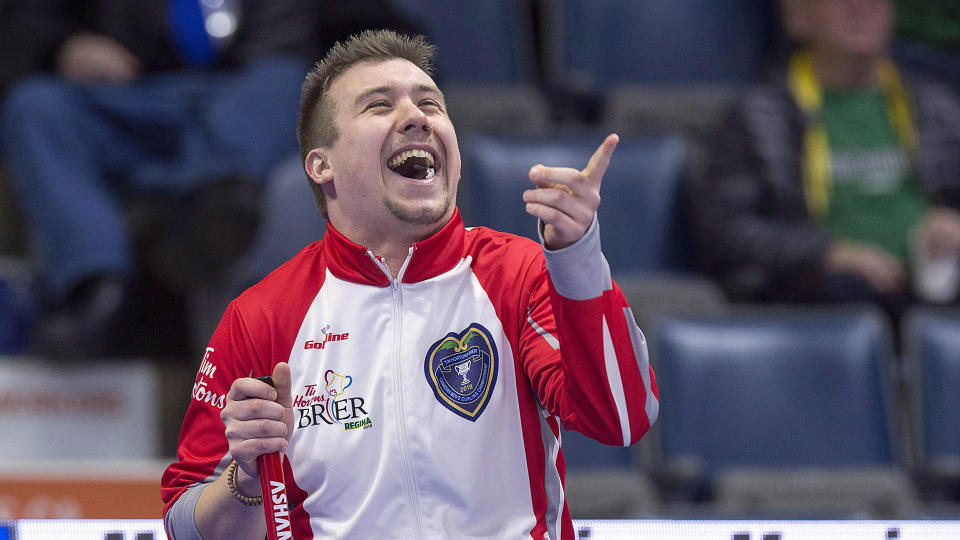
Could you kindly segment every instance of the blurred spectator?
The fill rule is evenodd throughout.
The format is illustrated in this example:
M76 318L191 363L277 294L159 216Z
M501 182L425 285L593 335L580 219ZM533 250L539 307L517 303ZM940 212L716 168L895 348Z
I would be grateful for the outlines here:
M127 345L153 351L140 318L158 327L156 314L180 304L142 307L157 295L141 291L144 282L160 281L163 289L186 295L192 311L187 330L206 338L219 317L209 320L208 313L222 313L231 284L227 271L246 250L248 256L290 256L303 246L302 238L316 238L284 208L301 205L290 190L270 190L272 205L262 209L263 181L278 177L273 170L286 156L297 156L294 127L300 85L309 63L337 40L366 28L386 27L409 33L418 29L398 15L387 0L332 0L322 3L305 0L173 0L129 1L2 0L5 32L0 37L0 94L10 89L0 120L3 124L5 162L26 217L44 278L46 310L36 338L39 351L52 355L139 354L122 348L117 333L132 332ZM260 216L267 227L251 251L247 248ZM245 269L278 266L281 260L242 263ZM128 319L133 304L141 304L133 322ZM162 314L158 325L169 326L171 316ZM163 335L154 337L154 344L165 342ZM301 199L313 200L307 190Z
M299 87L315 49L315 3L302 0L33 0L13 3L0 61L4 83L13 82L4 95L2 142L6 174L28 227L45 284L45 312L37 333L39 352L57 356L116 353L116 327L131 308L131 281L138 271L127 212L133 199L168 199L182 212L162 223L181 235L160 260L181 280L212 271L243 250L256 225L258 183L282 157L297 150L294 129Z
M920 295L932 301L952 301L956 291L949 288L960 242L960 104L943 84L902 74L888 56L894 21L892 0L786 0L782 2L785 29L798 45L786 64L744 95L716 136L710 172L693 183L691 194L693 227L703 265L716 276L734 301L818 302L873 301L887 308L894 318ZM930 267L934 263L928 281L915 270ZM939 290L913 285L945 285Z

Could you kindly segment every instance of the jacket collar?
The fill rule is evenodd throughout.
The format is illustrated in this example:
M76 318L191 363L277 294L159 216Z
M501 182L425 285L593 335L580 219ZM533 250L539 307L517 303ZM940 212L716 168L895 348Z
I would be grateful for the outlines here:
M454 215L437 233L413 244L413 252L409 257L402 274L402 283L416 283L439 275L450 270L461 260L465 238L465 231L459 209L455 209ZM328 221L323 243L323 252L331 273L338 278L357 283L385 287L392 282L370 254L369 248L352 242L342 234Z

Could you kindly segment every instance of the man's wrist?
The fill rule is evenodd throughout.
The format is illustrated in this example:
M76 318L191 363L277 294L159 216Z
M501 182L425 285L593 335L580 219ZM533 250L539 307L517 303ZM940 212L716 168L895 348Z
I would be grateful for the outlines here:
M612 281L608 264L601 251L599 225L596 214L592 224L578 241L560 250L550 250L544 247L545 265L556 290L561 295L572 300L584 300L600 296L604 291L612 288Z
M257 506L263 503L262 496L259 495L260 489L259 479L247 474L241 469L236 461L232 461L225 472L227 477L227 485L230 492L238 501L247 506Z

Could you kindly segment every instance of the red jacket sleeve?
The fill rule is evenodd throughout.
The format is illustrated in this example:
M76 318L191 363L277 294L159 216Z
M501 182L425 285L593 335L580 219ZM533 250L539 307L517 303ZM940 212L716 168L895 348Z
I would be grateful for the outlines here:
M214 480L228 463L224 459L228 452L228 446L220 413L225 404L227 392L235 378L249 376L252 369L257 372L253 375L262 375L261 371L266 368L259 360L245 327L242 317L234 304L230 304L205 351L191 392L190 403L182 426L178 443L177 460L167 468L161 479L161 492L165 514L177 498L191 485Z
M575 245L558 260L548 261L549 272L532 272L529 278L528 316L520 335L521 358L535 391L548 411L560 417L565 428L578 431L605 444L628 446L638 441L650 428L658 415L659 407L656 381L649 362L645 338L636 323L625 297L610 277L609 270L599 250L599 232L594 230L596 246ZM557 283L572 280L578 281L574 287L558 287Z

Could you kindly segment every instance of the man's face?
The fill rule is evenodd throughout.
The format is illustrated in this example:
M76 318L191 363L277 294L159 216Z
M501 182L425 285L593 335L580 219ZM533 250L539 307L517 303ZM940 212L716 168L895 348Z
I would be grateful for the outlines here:
M892 34L893 20L893 8L890 0L801 0L797 12L800 36L807 41L812 48L831 54L877 57L886 54Z
M363 227L365 231L384 232L411 225L414 232L445 223L452 215L461 169L461 160L455 131L446 111L443 96L429 76L411 62L399 58L383 61L368 61L352 66L332 83L329 92L339 136L331 147L319 149L326 157L332 180L326 189L328 213L336 226Z

